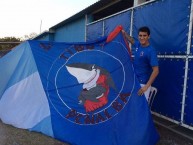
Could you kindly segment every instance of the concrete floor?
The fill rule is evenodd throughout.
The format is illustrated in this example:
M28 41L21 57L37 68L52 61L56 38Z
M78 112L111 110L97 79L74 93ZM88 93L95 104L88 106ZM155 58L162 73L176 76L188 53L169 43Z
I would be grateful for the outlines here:
M190 140L178 134L166 129L166 128L161 127L163 126L158 126L156 125L157 128L160 135L160 139L158 143L156 144L159 145L193 145L193 142Z
M61 142L50 137L44 135L40 133L35 132L31 132L27 130L16 128L12 126L4 124L0 121L0 145L68 145L66 144Z
M154 122L158 132L160 135L160 140L157 145L193 145L193 130L188 129L179 125L166 120L157 116L153 115Z
M44 135L40 133L35 132L31 132L27 130L16 128L12 126L4 124L0 121L0 145L68 145L50 137ZM155 125L160 135L160 140L157 145L193 145L193 140L189 139L174 132L170 130L165 128L161 125L155 123ZM189 131L187 132L193 135L193 131Z

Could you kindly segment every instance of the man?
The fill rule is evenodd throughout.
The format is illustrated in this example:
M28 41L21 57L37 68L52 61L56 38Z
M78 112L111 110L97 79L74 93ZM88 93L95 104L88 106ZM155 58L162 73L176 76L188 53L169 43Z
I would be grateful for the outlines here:
M148 102L148 100L151 87L152 84L156 78L159 72L159 69L157 55L155 49L151 46L149 41L150 37L150 31L148 27L140 27L138 31L138 41L135 40L130 36L123 30L122 31L127 40L133 45L135 49L134 52L134 61L133 63L136 75L141 85L141 87L138 92L138 95L143 95L144 93L146 98Z

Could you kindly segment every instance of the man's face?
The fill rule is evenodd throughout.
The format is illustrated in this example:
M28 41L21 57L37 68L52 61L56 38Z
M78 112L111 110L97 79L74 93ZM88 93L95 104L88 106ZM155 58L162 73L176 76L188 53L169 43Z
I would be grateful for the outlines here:
M139 41L142 46L148 46L149 44L149 39L150 37L147 32L139 32L138 37Z

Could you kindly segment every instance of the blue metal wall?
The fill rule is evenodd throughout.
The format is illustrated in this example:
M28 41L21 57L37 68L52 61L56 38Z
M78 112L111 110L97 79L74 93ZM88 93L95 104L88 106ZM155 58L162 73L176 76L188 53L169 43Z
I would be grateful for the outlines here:
M189 19L188 15L190 14L190 0L161 0L156 2L155 2L148 5L139 7L134 9L134 17L133 36L137 36L137 29L140 27L145 25L150 27L151 29L151 41L152 43L156 48L160 54L171 54L171 55L175 54L178 55L185 54L187 46L186 46L188 30Z
M103 21L102 21L95 23L91 25L88 26L90 27L85 28L88 30L86 32L87 36L86 40L88 41L95 40L103 36L104 36L103 31Z
M183 94L184 78L183 78L185 71L184 66L185 68L185 61L184 56L186 56L187 48L189 25L190 6L191 5L190 0L165 0L161 1L158 1L146 6L144 6L134 9L134 36L137 36L137 29L144 25L151 27L151 41L152 45L157 49L158 54L168 57L168 59L160 58L160 73L155 85L159 90L152 108L154 111L176 120L181 121L181 114ZM174 58L174 54L175 55L181 56L177 58Z
M148 26L151 30L151 36L150 40L152 45L156 48L159 58L160 72L158 77L153 85L158 89L158 92L152 106L152 111L164 117L179 123L185 126L193 127L193 72L192 74L193 66L193 58L192 54L193 50L192 46L189 53L190 33L189 33L192 23L190 23L191 11L191 0L158 0L147 4L133 8L121 13L111 17L102 20L96 23L92 24L92 23L87 26L87 40L95 39L101 36L107 36L116 26L121 24L128 33L137 39L137 32L139 27L144 26Z
M104 34L105 36L109 35L109 33L113 31L114 28L118 25L122 25L126 31L130 31L130 23L131 15L131 11L127 11L127 12L122 13L118 15L116 15L108 19L105 19L104 22Z
M90 40L94 40L103 36L107 36L117 25L121 25L123 26L125 30L130 31L131 19L131 11L127 11L125 12L117 15L113 15L115 16L109 18L102 21L97 22L87 26L86 40L88 41Z
M183 79L184 73L185 61L182 59L165 58L160 58L159 61L160 72L154 84L154 85L158 90L158 92L155 99L154 100L152 110L167 117L171 118L175 120L180 121L181 117L181 110L182 104L181 104L183 96L183 89L184 77Z

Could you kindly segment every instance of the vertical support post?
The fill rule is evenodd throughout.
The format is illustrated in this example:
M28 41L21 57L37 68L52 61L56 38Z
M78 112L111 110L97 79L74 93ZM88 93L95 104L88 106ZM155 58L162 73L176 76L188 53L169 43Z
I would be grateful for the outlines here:
M134 0L134 7L136 7L136 6L145 2L150 1L148 0Z
M181 116L181 124L183 124L184 120L184 116L185 106L186 96L187 96L186 94L188 74L189 64L189 57L191 45L192 30L193 12L193 0L191 0L190 13L189 19L189 23L188 27L189 25L188 39L187 46L187 50L185 64L185 68L184 81L183 94L182 101Z
M138 5L138 0L134 0L134 7Z
M133 28L133 18L134 8L132 8L131 12L131 16L130 23L131 21L130 26L130 34L129 32L130 36L132 36Z
M42 25L42 21L41 19L40 26L40 33L41 35Z
M102 35L103 37L104 35L105 31L104 33L105 29L104 26L105 28L104 20L103 18L102 23L103 21L103 27L102 32L103 30Z
M84 34L85 38L85 42L86 42L87 34L87 29L88 17L86 13L85 18L85 36Z
M132 36L133 28L133 18L134 8L132 8L131 12L130 25L130 30L129 35ZM129 43L129 47L131 48L131 43ZM132 50L130 50L130 51L132 55Z

